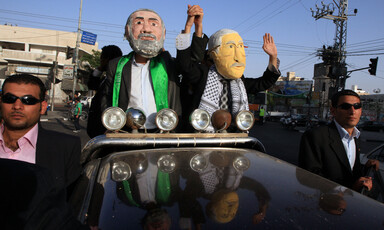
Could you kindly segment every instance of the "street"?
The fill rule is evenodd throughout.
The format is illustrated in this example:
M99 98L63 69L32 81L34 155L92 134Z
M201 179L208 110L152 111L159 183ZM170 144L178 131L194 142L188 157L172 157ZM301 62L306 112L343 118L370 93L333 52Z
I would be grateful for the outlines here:
M261 141L265 147L268 154L275 157L295 165L297 165L297 161L300 139L303 131L299 130L292 130L284 128L279 122L267 122L263 125L255 124L249 135L255 137ZM82 147L90 140L86 132L86 128L87 122L80 120L81 130L78 134L71 131L74 129L73 121L67 120L64 118L67 111L67 107L57 107L55 111L41 117L41 123L44 128L54 130L72 135L80 136ZM361 152L366 153L383 143L384 143L384 133L366 131L362 131L361 138Z
M73 133L74 127L73 121L67 119L67 116L68 108L63 106L57 106L54 112L50 111L48 111L48 115L43 115L40 120L43 127L44 128L72 135L78 136L81 138L81 142L82 148L90 139L87 134L86 131L87 122L85 121L80 120L81 131L78 133Z

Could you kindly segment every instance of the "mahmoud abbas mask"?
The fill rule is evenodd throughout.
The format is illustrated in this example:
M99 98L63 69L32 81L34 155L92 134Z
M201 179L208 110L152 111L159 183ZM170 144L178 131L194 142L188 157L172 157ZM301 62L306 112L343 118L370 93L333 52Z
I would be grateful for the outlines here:
M159 15L155 12L151 10L147 9L143 9L133 12L128 18L125 30L125 35L129 42L132 49L138 54L146 58L151 58L157 56L162 49L164 44L165 32L165 28L162 20Z
M234 219L237 213L239 205L239 198L237 193L233 191L231 191L224 189L225 190L220 190L215 192L212 197L212 200L208 203L206 208L209 216L217 222L220 223L227 223Z
M240 78L243 74L245 69L246 63L246 59L243 41L239 34L237 32L228 30L231 33L222 34L224 33L218 34L226 29L216 32L213 36L221 37L216 39L216 45L214 45L215 42L210 42L211 48L210 46L211 55L216 67L217 71L224 77L228 79L236 79ZM221 38L221 43L219 42Z

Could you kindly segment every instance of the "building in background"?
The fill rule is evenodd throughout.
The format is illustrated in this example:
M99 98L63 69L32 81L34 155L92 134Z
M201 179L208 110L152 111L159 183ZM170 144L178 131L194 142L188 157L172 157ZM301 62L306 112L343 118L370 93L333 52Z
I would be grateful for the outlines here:
M295 76L295 72L287 72L287 76L285 78L284 76L280 77L273 87L268 90L268 109L271 111L276 111L290 113L306 113L313 107L317 107L317 104L313 103L312 93L313 89L313 80L306 80L303 78Z
M357 85L352 85L351 87L351 91L352 90L360 95L369 95L369 93L361 89L359 89Z
M360 89L358 89L357 85L352 85L352 90L359 94L361 98L361 100L363 107L361 118L361 121L375 121L384 122L384 94L380 94L381 90L380 89L376 89L374 90L374 94L370 94Z
M71 50L76 47L77 33L71 32L21 27L10 25L0 25L0 84L7 76L18 73L28 73L39 77L45 84L48 90L49 102L60 103L64 102L72 92L73 88L73 68L72 57L67 59ZM98 50L98 42L93 45L85 43L80 43L79 50L79 59L85 54L92 54L92 50ZM76 87L76 91L85 94L88 90L83 77L79 73Z

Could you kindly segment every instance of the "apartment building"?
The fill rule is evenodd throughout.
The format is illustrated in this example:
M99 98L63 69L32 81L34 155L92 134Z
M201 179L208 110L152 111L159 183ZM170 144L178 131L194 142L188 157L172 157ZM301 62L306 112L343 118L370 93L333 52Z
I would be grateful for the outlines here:
M72 64L72 58L67 59L67 47L76 48L77 32L72 32L40 29L21 27L13 25L0 25L0 84L7 76L18 73L29 73L39 77L45 84L48 90L49 102L63 103L72 92L73 88L73 77L68 77L68 71L63 75L65 65L67 70ZM98 50L98 42L93 45L84 43L80 43L79 50L79 59L85 54L92 54L92 50ZM85 94L88 90L81 77L77 80L76 91ZM54 80L57 84L52 84Z

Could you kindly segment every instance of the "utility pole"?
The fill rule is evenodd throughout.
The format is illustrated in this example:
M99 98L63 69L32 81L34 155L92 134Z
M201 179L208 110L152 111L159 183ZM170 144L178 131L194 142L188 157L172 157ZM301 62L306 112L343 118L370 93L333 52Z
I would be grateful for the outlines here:
M81 23L82 7L83 0L81 0L80 7L78 24L77 37L76 43L75 54L73 59L74 67L73 85L72 96L72 100L74 100L75 92L77 84L78 66L78 58L80 42L81 27Z
M334 1L326 6L323 1L320 8L317 4L315 12L311 7L312 16L317 20L323 18L333 20L336 26L336 33L333 46L324 47L318 50L318 56L321 56L324 62L324 64L329 65L328 73L328 77L334 79L334 87L337 92L344 89L347 76L347 69L345 60L346 58L346 50L345 52L347 33L347 22L348 16L355 16L357 12L356 8L353 15L347 15L348 7L348 0L340 0L337 4L336 0L332 0ZM338 10L338 15L333 15L336 7Z
M52 94L50 95L51 111L54 111L54 107L55 101L54 103L55 94L56 78L58 75L58 60L57 62L58 50L56 53L56 59L57 60L53 61L53 68L52 73L53 77L51 85L52 90Z

